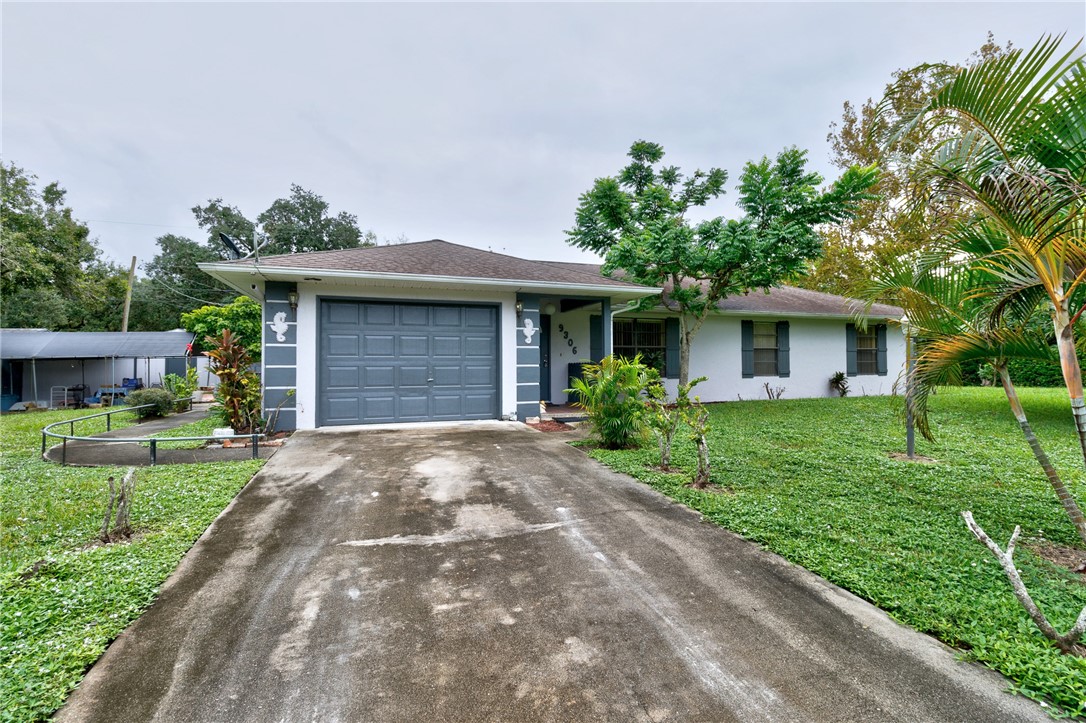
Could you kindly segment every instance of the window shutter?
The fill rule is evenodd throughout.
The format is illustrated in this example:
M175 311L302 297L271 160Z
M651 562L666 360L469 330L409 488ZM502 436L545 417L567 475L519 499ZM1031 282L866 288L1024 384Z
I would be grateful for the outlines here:
M846 372L847 376L857 376L857 337L855 324L850 323L846 325Z
M603 356L602 316L598 315L594 315L590 317L590 360L597 363L602 360Z
M676 378L679 376L680 360L680 327L678 318L667 318L665 321L665 341L666 345L665 356L665 370L667 378Z
M878 375L883 376L887 375L888 370L887 355L887 326L883 324L876 327L877 343L877 371Z
M790 371L789 330L789 321L779 321L776 325L778 350L777 356L778 377L790 377Z
M741 325L742 372L742 378L754 378L754 322L749 320L742 320Z

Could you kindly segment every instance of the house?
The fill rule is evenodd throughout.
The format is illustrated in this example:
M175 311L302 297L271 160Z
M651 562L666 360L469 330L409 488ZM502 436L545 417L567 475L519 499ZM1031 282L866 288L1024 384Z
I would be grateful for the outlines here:
M182 330L159 332L55 332L42 329L1 329L0 337L0 411L6 411L14 405L30 402L42 407L65 406L96 395L99 389L122 389L125 379L141 380L144 386L158 385L168 372L184 376L188 365L198 365L201 383L210 384L206 359L190 357L188 349L193 334Z
M633 314L627 310L631 303L662 290L602 276L595 265L528 260L436 240L414 243L199 264L206 273L263 303L265 332L262 358L266 413L280 407L280 427L306 429L336 425L481 419L523 419L538 415L540 401L565 402L569 376L578 373L582 363L614 352L629 356L639 352L671 378L678 374L678 327L676 315L665 310ZM781 288L726 300L698 334L691 352L691 376L708 375L710 379L697 390L703 401L766 397L765 383L785 389L785 397L829 396L829 377L838 370L854 375L853 390L868 394L889 394L904 360L904 340L893 323L902 313L894 307L874 305L865 330L852 324L858 302L818 292Z

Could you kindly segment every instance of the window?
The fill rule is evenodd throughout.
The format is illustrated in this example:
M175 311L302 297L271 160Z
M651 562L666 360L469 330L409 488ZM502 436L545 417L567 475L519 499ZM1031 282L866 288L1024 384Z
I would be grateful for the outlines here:
M666 353L667 349L665 324L664 320L647 320L617 318L613 319L613 355L631 359L639 353L644 364L659 371L661 375L666 377Z
M878 350L877 327L873 325L864 330L856 329L856 371L858 375L874 375L879 373L878 364Z
M778 376L778 347L777 326L776 322L754 322L754 367L753 371L755 376Z

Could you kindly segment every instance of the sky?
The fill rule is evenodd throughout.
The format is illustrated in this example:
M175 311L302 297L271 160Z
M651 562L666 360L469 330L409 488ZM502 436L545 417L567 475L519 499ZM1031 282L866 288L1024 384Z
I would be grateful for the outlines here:
M126 266L133 254L144 264L156 253L155 239L166 232L206 239L193 220L191 207L219 197L253 218L299 183L383 239L444 240L530 258L575 261L593 259L564 242L580 196L596 178L617 173L632 142L641 138L663 144L669 162L688 169L719 167L730 172L729 192L705 211L734 217L735 184L744 163L793 145L809 150L810 167L834 179L826 135L847 100L857 104L882 93L894 70L927 62L964 62L992 30L998 42L1028 48L1044 34L1066 33L1074 41L1086 34L1086 2L1062 3L829 3L603 4L2 3L2 95L0 149L4 160L65 188L76 217L86 222L107 257Z

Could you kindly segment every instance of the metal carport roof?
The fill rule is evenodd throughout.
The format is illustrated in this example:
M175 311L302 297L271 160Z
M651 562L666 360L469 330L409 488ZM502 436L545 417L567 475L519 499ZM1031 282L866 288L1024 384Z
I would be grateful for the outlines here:
M33 329L2 329L0 333L0 359L10 360L43 359L153 358L182 357L187 356L187 346L194 336L187 331L145 332L55 332Z

